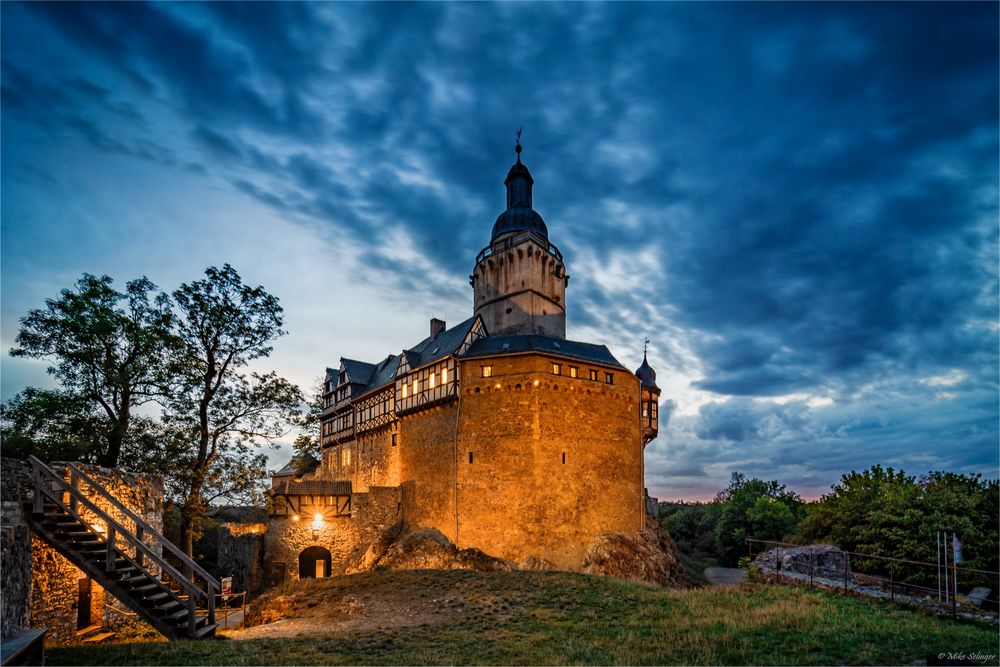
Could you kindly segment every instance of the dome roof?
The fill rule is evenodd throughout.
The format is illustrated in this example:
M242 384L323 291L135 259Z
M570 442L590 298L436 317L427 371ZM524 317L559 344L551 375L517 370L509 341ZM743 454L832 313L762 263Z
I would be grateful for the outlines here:
M641 387L653 389L659 391L659 388L656 384L656 371L649 365L645 354L641 365L635 372L635 374L640 380Z
M491 243L503 235L520 232L532 232L542 235L547 241L548 237L547 228L542 218L532 207L532 193L533 179L526 165L522 163L520 158L521 148L519 141L515 148L517 155L517 159L510 169L504 182L507 192L507 209L498 216L492 231Z
M513 207L507 209L499 215L493 227L492 234L492 240L496 240L499 236L513 232L532 231L548 238L547 228L541 216L531 208L523 207Z

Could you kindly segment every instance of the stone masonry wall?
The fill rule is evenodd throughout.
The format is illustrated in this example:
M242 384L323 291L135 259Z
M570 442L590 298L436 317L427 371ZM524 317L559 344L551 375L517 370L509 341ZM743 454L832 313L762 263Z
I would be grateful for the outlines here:
M21 503L27 495L27 490L30 486L30 468L24 461L3 458L0 462L0 498L2 502L2 512L0 516L0 590L2 627L0 631L0 638L6 638L16 633L28 625L31 588L31 564L32 560L31 539Z
M8 605L7 570L8 559L17 559L19 554L30 554L30 594L24 596L25 603L30 600L27 622L31 627L48 627L46 642L55 644L73 641L79 622L80 582L86 575L38 537L30 534L30 549L21 542L7 557L7 532L5 528L4 589L4 617L6 622ZM77 463L78 467L125 506L148 522L153 528L162 533L163 478L158 476L130 473ZM90 617L83 622L90 624L103 624L111 627L140 623L125 607L111 596L105 596L104 590L95 582L90 582ZM12 503L25 502L31 487L30 466L25 462L4 460L3 477L5 520ZM83 483L80 490L119 523L129 526L123 514L97 493L90 490ZM100 530L106 531L106 525L91 511L82 506L78 509L82 517ZM62 467L70 477L64 464L56 462L49 465L57 471ZM7 501L7 495L18 497L18 501ZM20 469L20 477L7 473ZM12 479L21 479L20 484L10 485ZM28 534L25 524L25 539Z
M458 547L476 547L492 555L518 561L530 556L551 562L561 568L579 569L594 536L607 533L637 534L643 527L642 449L638 408L639 382L630 372L533 355L470 360L463 363L458 455ZM493 377L481 378L481 365L492 364ZM561 364L561 375L552 374L552 362ZM614 384L605 383L605 372L614 373ZM589 380L590 369L598 370L598 381ZM569 366L576 366L578 378L569 377Z
M403 417L400 421L400 474L402 481L413 482L413 494L406 497L413 503L404 507L403 512L408 523L429 528L435 528L451 540L455 541L455 514L454 510L455 482L455 438L458 425L458 402L428 409Z
M233 576L233 592L246 591L252 595L259 593L266 585L264 561L265 547L265 535L268 525L263 523L242 524L238 523L225 523L220 526L217 558L219 578Z
M298 567L300 553L308 547L319 546L329 550L331 555L331 574L342 573L351 556L358 550L365 548L401 519L400 487L370 487L367 493L355 493L352 498L352 516L324 518L318 522L314 520L312 513L304 510L298 521L290 517L275 517L270 520L266 535L265 560L271 568L277 562L290 580L298 579L300 575Z

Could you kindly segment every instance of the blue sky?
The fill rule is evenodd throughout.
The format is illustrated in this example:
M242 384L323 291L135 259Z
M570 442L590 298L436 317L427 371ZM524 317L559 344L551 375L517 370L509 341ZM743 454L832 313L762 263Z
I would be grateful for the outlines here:
M472 313L468 273L504 203L502 180L511 162L514 131L523 126L524 160L535 177L535 205L568 261L568 337L607 344L625 365L637 367L646 336L670 420L647 452L647 485L660 498L709 498L735 470L782 482L813 498L844 474L880 462L914 474L941 469L998 476L998 7L995 3L587 4L2 3L2 396L48 382L44 363L8 357L19 318L88 271L125 280L144 274L167 290L225 261L281 299L290 333L278 342L268 365L306 387L341 356L376 360L421 340L432 315L457 323Z

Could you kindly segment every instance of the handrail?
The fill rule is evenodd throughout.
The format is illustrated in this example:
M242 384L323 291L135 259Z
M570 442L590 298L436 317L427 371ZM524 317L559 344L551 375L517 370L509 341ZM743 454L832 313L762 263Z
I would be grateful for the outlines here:
M134 535L112 517L99 506L34 456L28 458L36 468L46 472L48 477L96 514L98 518L107 522L109 538L112 530L124 537L127 541L142 552L174 578L192 595L204 596L209 594L196 585L148 546L141 539ZM51 490L47 491L36 485L36 492L44 493L62 509L68 509L60 499L53 497ZM70 514L82 521L84 520L70 509ZM88 526L88 530L95 531ZM93 487L93 481L89 482Z
M110 502L118 510L124 514L146 533L164 546L186 566L190 568L211 586L221 591L221 584L210 574L196 563L174 544L165 538L144 520L122 504L100 485L95 482L72 463L68 461L67 466L93 489Z

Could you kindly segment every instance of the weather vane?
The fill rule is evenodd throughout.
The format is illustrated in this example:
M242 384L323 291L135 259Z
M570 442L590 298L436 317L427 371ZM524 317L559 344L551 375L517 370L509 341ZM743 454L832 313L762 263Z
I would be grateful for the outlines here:
M515 150L517 154L517 159L520 163L520 154L522 150L520 143L520 138L523 128L519 128L516 134L516 143Z
M648 350L648 348L649 340L647 336L644 341L644 345L643 349L644 353L644 357L645 357Z

